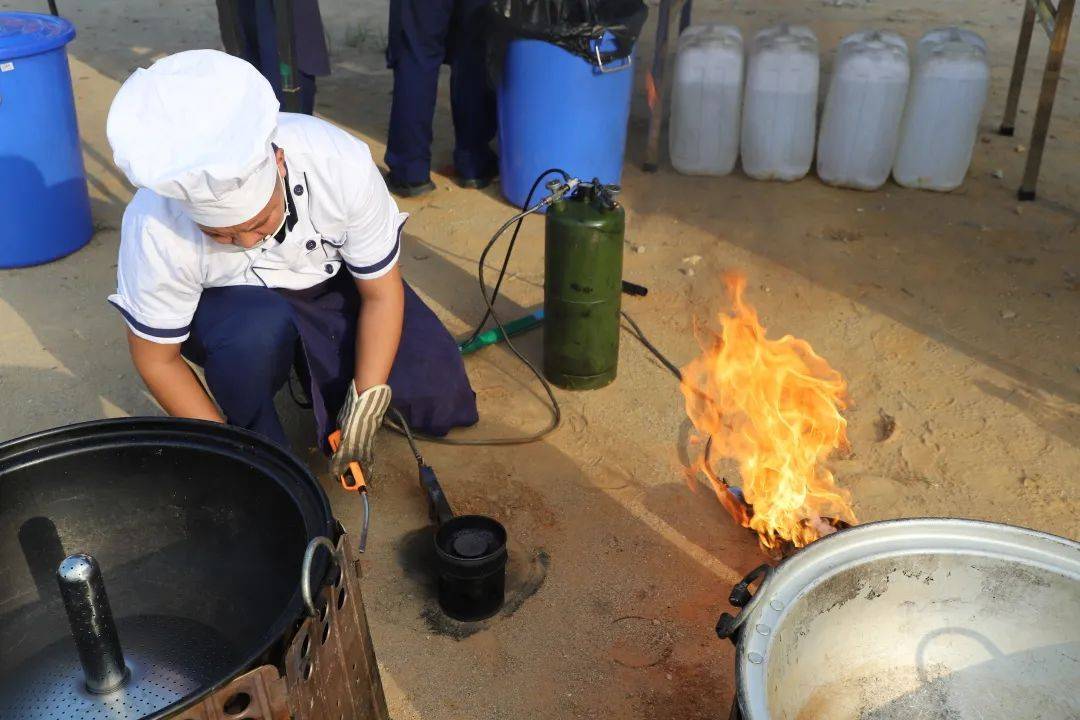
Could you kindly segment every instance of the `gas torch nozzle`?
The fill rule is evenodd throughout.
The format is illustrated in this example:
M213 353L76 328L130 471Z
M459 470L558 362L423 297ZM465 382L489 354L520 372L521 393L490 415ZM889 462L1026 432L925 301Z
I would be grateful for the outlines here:
M364 553L366 549L367 538L370 525L370 502L368 496L368 486L359 462L351 461L346 472L340 476L339 480L343 488L348 491L354 491L358 493L362 501L363 511L363 520L358 548L360 553ZM341 430L336 430L328 437L328 443L332 450L336 452L341 442Z

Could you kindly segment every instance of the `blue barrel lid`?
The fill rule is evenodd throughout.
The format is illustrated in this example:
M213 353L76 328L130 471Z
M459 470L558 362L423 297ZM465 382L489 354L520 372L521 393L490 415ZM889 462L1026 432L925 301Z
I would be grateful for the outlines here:
M21 12L0 12L0 61L12 60L45 52L64 46L75 37L75 26L64 18L41 14Z

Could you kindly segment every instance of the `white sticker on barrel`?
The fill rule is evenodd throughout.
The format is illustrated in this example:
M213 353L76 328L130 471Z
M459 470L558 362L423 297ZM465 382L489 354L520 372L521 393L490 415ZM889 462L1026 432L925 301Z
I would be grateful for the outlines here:
M0 72L8 72L14 70L14 62L4 62L0 64Z

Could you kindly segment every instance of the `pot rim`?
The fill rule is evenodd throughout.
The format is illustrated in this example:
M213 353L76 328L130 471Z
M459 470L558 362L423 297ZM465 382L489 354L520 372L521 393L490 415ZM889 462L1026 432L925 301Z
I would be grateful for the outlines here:
M504 525L494 518L486 515L468 514L470 515L457 515L438 526L434 536L434 544L436 553L439 559L451 566L463 569L479 569L495 560L505 559L508 555L507 547L508 535ZM443 548L441 540L446 532L457 529L459 525L484 524L489 526L499 536L500 544L496 549L484 555L475 557L465 557L457 555Z
M1068 576L1080 583L1080 542L1024 527L980 520L956 518L903 518L871 522L854 526L813 542L779 564L757 590L751 603L740 613L735 662L735 683L736 699L744 720L769 720L766 674L774 629L781 624L792 603L840 571L884 556L897 557L934 551L951 554L965 554L1014 559ZM757 662L749 661L752 652Z
M285 484L280 473L286 471L313 495L315 513L323 519L319 527L308 531L308 542L321 534L334 541L338 538L340 526L333 515L329 501L321 485L305 464L291 452L276 445L260 434L240 428L210 421L168 417L135 416L87 421L43 430L0 442L0 471L35 464L43 459L42 451L50 448L63 452L70 452L95 441L123 437L130 438L136 433L146 436L161 436L156 440L164 444L184 444L181 440L195 438L206 442L205 448L238 457L261 470L274 481ZM277 643L292 632L305 613L300 584L301 571L297 567L293 595L261 640L245 657L219 679L155 712L142 716L139 720L161 720L194 706L250 669ZM314 574L321 578L320 586L324 583L328 564L325 557L320 557Z

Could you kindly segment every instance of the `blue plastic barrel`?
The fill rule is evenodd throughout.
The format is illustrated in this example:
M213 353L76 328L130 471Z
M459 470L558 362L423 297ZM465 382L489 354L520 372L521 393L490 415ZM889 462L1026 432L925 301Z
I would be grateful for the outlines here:
M497 89L501 185L504 197L516 206L522 206L538 174L549 168L560 168L584 180L597 178L606 184L620 184L633 82L632 56L598 66L553 44L533 39L515 39L508 43ZM616 47L607 35L598 48L602 54ZM546 195L542 182L532 202Z
M76 251L88 242L93 231L70 74L65 47L75 36L74 26L63 18L29 13L1 12L0 17L0 269L45 263Z

